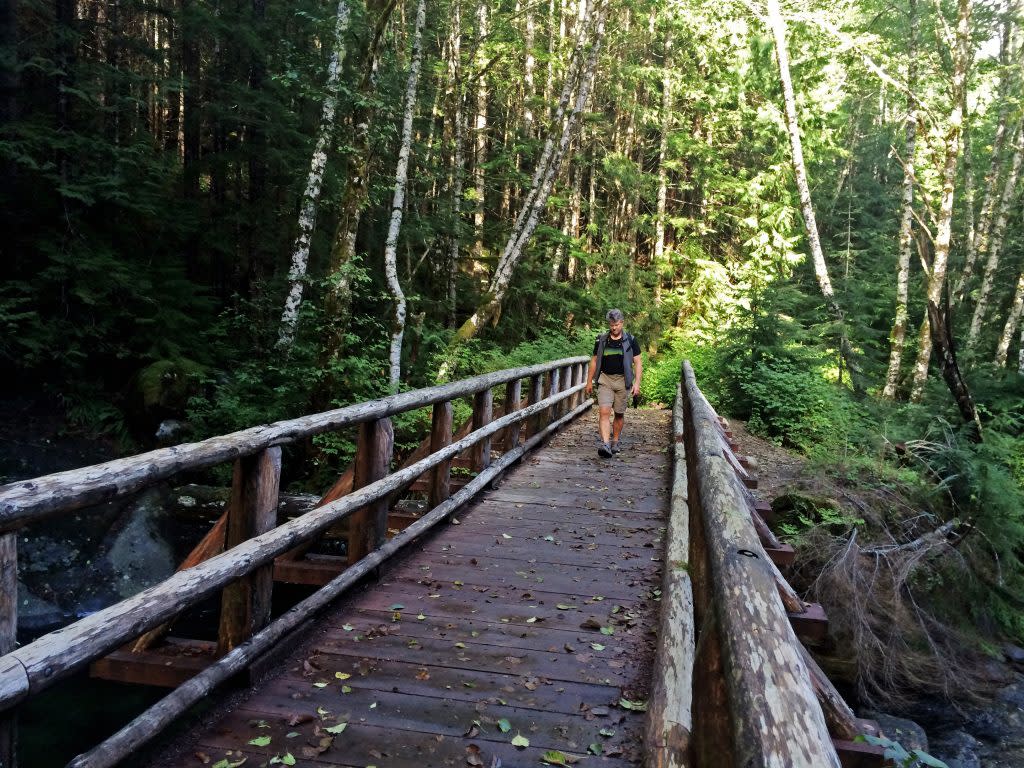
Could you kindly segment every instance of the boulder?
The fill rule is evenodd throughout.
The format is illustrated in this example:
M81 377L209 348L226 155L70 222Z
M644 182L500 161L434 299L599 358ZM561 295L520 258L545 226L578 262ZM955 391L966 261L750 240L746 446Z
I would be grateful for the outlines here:
M56 629L66 623L68 617L59 606L32 593L20 579L17 586L17 604L18 632L21 637L34 637Z
M126 598L169 577L176 569L177 563L172 546L162 535L161 522L167 513L160 494L157 490L152 489L140 494L126 514L121 526L109 541L105 558L114 576L113 589L122 598Z
M944 761L949 768L982 768L980 752L983 746L981 742L969 734L961 730L952 730L933 737L931 755Z

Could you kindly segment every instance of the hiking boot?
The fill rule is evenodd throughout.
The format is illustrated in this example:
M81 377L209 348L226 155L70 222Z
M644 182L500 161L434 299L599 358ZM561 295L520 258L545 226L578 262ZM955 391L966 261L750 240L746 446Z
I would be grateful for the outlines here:
M598 449L598 455L604 458L608 458L613 455L612 450L608 443L601 443Z
M620 453L621 449L619 441L614 441L611 445L610 449L612 454L616 454Z

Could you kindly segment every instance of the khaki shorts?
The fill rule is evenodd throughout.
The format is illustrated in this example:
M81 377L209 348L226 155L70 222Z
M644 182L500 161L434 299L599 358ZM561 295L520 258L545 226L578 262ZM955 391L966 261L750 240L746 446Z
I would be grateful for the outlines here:
M602 373L598 381L598 390L597 397L599 406L604 407L613 406L614 413L623 414L626 410L628 400L624 374L610 374Z

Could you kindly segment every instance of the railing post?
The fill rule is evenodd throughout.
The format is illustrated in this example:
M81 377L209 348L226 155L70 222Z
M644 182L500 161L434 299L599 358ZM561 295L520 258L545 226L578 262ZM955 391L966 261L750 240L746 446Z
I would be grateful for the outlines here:
M0 535L0 655L13 651L16 646L17 618L17 532ZM0 768L15 768L17 751L17 718L16 709L4 712L0 717Z
M451 444L452 440L453 408L451 401L446 401L433 405L430 450L431 455ZM431 471L431 481L429 493L429 503L431 508L435 507L450 497L450 480L451 460L449 459L434 467Z
M508 415L520 409L521 401L521 380L517 379L507 383L505 397L504 414ZM519 445L519 440L522 427L522 423L518 422L506 428L504 437L505 451L507 452L515 448Z
M385 418L360 424L355 463L354 489L359 489L385 477L388 473L393 447L393 429L390 419ZM386 538L388 505L386 496L351 514L349 519L348 558L349 565L354 564L381 545Z
M235 461L231 499L229 504L224 549L229 549L276 527L281 465L281 448L275 446L264 450L257 454L240 458ZM273 564L268 564L226 586L223 591L218 640L218 652L223 655L244 642L269 622L271 610Z
M493 411L493 390L489 388L477 393L474 397L472 428L475 431L487 426L492 421ZM472 451L473 461L473 469L478 473L487 468L490 464L491 438L487 437L474 444Z
M571 385L574 387L580 384L583 380L586 373L585 369L582 364L574 364L570 366L572 381ZM581 391L573 395L570 400L570 407L575 408L581 404L585 393Z
M555 368L550 371L550 382L548 394L549 397L558 394L561 390L562 377L560 368ZM547 411L548 423L552 423L559 418L562 410L562 405L559 403L551 406Z
M527 405L531 406L541 401L543 397L544 376L541 374L535 374L530 377ZM528 418L526 428L526 439L533 437L540 429L541 414L538 413Z

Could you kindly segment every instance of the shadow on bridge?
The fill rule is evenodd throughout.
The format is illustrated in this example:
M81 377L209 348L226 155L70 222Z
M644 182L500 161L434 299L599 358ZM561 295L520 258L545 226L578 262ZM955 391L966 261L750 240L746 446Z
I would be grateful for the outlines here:
M215 722L197 728L173 756L155 760L158 766L196 766L196 755L256 765L287 756L325 766L521 765L537 763L550 750L570 755L602 754L613 763L638 764L644 716L629 706L647 700L660 586L662 539L667 511L670 414L666 410L631 413L622 454L610 460L596 457L592 420L580 419L508 473L498 489L488 491L447 526L417 543L374 582L326 612L303 643L266 680Z

